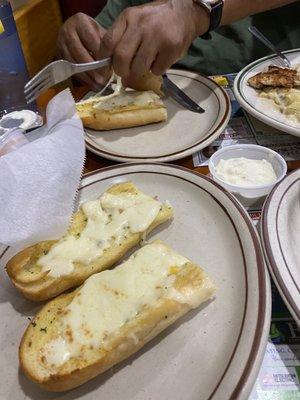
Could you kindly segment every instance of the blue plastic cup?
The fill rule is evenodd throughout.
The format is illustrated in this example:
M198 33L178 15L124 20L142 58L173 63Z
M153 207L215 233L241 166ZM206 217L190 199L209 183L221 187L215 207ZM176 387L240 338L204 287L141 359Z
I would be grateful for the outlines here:
M9 1L4 0L0 0L0 119L5 114L13 111L31 108L29 109L36 110L36 105L27 106L24 93L24 85L28 82L29 78L28 72L25 61L24 56L14 18L12 9Z

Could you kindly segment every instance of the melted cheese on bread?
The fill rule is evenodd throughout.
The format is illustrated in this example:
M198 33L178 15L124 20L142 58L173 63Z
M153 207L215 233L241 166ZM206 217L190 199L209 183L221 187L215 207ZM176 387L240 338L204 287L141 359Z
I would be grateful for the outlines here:
M76 236L68 235L59 240L56 244L52 246L48 253L38 259L37 264L42 267L42 272L48 272L48 276L57 277L70 274L74 269L74 263L78 262L88 265L103 254L106 249L110 247L112 241L119 243L130 233L134 233L146 231L158 214L161 208L162 204L158 201L139 191L136 193L127 193L113 194L105 192L99 199L87 202L82 205L82 209L86 217L86 225L82 232Z
M94 108L101 110L110 111L122 108L131 106L140 107L146 107L153 103L157 103L162 104L162 102L157 94L151 91L140 92L134 91L125 91L124 89L115 94L103 97L98 99L97 103L94 104Z
M121 79L118 75L113 74L109 81L103 90L95 95L85 100L78 102L77 105L92 104L93 108L100 110L109 111L117 110L120 111L120 108L137 107L143 107L151 105L152 103L156 103L160 105L164 105L160 98L160 96L151 90L142 91L126 90L122 85ZM103 91L112 83L116 78L117 82L114 88L114 92L106 96L102 96Z
M174 285L175 278L189 261L161 242L156 241L138 250L126 261L114 269L105 271L91 276L76 293L71 301L61 312L60 330L57 336L43 346L38 355L40 361L47 369L57 367L74 357L84 357L85 352L94 349L106 348L106 344L113 335L117 335L120 328L128 322L133 320L137 315L148 307L154 306L158 300L163 298L172 299L180 303L187 304L192 308L196 307L205 299L209 298L214 291L214 286L211 280L205 275L201 290L193 290L192 286L187 291L178 291Z

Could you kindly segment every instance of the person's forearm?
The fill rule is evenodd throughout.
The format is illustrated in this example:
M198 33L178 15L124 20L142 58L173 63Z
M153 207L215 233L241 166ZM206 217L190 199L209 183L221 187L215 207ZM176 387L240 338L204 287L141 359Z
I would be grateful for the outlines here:
M224 0L224 4L223 15L221 25L226 25L244 18L250 15L256 14L262 12L296 2L296 0Z

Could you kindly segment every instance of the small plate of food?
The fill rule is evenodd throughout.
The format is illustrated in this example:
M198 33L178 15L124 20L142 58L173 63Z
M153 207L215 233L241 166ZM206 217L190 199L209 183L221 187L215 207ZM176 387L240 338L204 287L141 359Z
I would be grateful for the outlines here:
M37 243L17 253L11 249L0 253L0 312L1 316L0 337L1 360L0 395L1 399L109 399L136 400L147 399L200 400L248 399L263 359L269 331L271 307L270 285L257 233L246 211L232 195L209 178L172 165L149 163L131 163L106 168L84 176L79 193L79 209L74 215L68 232L58 240ZM50 394L46 391L62 392L75 389L65 394ZM27 299L44 302L37 306Z
M240 104L247 112L266 124L271 126L279 130L296 136L300 136L300 48L284 52L284 53L291 63L292 68L283 68L278 66L278 56L274 55L268 56L252 63L246 67L237 75L234 85L234 91L236 98Z
M185 157L198 151L212 143L224 130L230 117L231 108L229 98L223 89L207 77L186 71L170 70L168 74L169 79L175 84L196 103L204 109L204 113L193 112L185 108L172 98L163 92L162 79L150 77L135 87L136 91L125 89L117 85L115 92L107 96L94 96L77 103L77 110L86 129L86 146L92 152L105 158L121 162L151 162L155 161L168 162Z

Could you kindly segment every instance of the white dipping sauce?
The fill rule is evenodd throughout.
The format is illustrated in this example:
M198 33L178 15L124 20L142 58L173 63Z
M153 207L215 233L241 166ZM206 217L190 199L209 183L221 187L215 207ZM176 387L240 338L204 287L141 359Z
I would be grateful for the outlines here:
M225 160L223 159L220 160L215 169L217 178L227 183L245 187L250 186L257 186L266 184L270 184L274 183L277 179L275 172L271 163L264 159L262 160L255 160L242 157L238 158L233 158Z
M8 128L12 127L10 125L6 126L5 122L7 121L5 120L16 120L14 127L18 126L20 128L26 130L31 128L35 126L36 123L39 118L37 114L31 110L22 110L20 111L15 111L5 115L2 119L1 122L1 126L4 128Z

